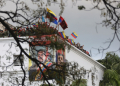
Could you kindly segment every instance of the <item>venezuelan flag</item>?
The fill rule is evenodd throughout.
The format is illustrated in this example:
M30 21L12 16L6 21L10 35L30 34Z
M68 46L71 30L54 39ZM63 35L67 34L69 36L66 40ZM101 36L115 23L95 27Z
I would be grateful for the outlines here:
M35 80L40 80L43 78L42 71L44 74L47 70L43 65L42 68L41 66L42 72L38 69L39 72L36 76ZM48 67L49 67L53 64L51 62L47 62L43 64L46 65ZM38 75L40 78L38 79Z
M53 64L51 62L47 62L44 64L48 67L49 67ZM42 70L43 71L47 68L43 67Z
M63 39L67 37L66 36L64 32L64 31L60 32L59 33L59 34Z
M51 13L53 16L56 16L54 12L53 12L47 8L47 12Z
M78 35L73 31L71 35L76 39Z
M53 64L51 62L47 62L43 65L47 65L45 66L49 67ZM40 68L42 69L43 73L47 70L45 67ZM42 74L40 71L40 76Z
M71 43L74 44L74 40L72 39L71 38Z
M19 32L18 33L22 31L22 28L19 28Z
M53 17L53 21L51 21L57 25L58 23L55 17Z
M36 26L36 24L33 24L33 26Z
M72 39L68 39L68 42L73 45L74 44L74 40Z
M38 27L38 24L36 24L36 27Z
M52 22L56 24L57 25L58 24L57 19L57 18L54 12L53 12L47 8L47 14L50 14L52 16L53 20ZM46 17L50 18L49 15Z

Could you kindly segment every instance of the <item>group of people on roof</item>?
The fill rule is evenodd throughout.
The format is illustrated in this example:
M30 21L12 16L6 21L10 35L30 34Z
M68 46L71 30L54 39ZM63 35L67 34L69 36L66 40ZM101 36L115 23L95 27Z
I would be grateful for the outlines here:
M90 56L89 52L82 48L85 46L83 44L81 47L80 43L75 43L75 41L73 45L80 50L89 56ZM68 36L66 36L67 38L68 39ZM66 41L70 42L68 40Z
M89 56L90 56L89 52L84 49L83 50L84 45L80 46L80 43L75 44L74 42L74 46L76 47L83 52Z

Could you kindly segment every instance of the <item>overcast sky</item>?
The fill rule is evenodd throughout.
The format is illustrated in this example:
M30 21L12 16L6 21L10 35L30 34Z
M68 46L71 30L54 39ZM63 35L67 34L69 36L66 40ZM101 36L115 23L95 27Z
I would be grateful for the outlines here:
M99 52L91 47L98 48L101 46L104 48L106 48L108 44L104 44L104 42L108 41L108 39L112 38L114 31L109 28L103 27L101 26L103 25L97 25L97 23L101 23L104 18L100 16L101 14L101 12L96 9L92 10L93 11L78 10L78 6L81 5L83 5L88 9L92 8L93 5L92 5L91 1L86 1L80 0L82 1L77 1L77 3L72 4L72 0L62 0L65 1L65 6L64 11L61 16L64 18L68 25L68 28L65 30L64 31L66 35L70 38L74 39L75 43L79 43L78 42L82 45L84 45L84 49L90 52L91 49L92 54L92 58L96 60L99 59L104 58L106 52L113 51L117 50L120 45L120 43L115 39L112 45L109 49L105 51L103 56L102 58L102 54L98 54L98 53ZM55 13L58 19L59 19L59 17L60 9L59 4L56 4L52 3L51 6L46 6ZM3 9L9 10L12 9L13 11L14 7L15 6L9 3L5 5L7 5L10 9L6 8ZM71 34L74 30L78 35L78 36L75 40L71 35ZM31 8L33 8L36 6L31 5L30 2L27 2ZM63 30L60 25L59 27L59 31L63 31ZM119 54L119 52L116 53ZM27 1L29 0L25 0ZM103 6L102 4L101 6ZM54 25L53 23L52 25ZM97 26L97 30L96 28Z
M78 1L73 7L73 2L72 4L71 0L67 0L66 3L66 5L63 13L62 16L64 18L68 25L68 28L65 30L64 31L67 36L69 36L69 38L73 38L76 43L78 43L78 42L82 45L84 45L84 49L90 52L91 49L92 53L92 58L96 60L99 59L103 58L105 57L105 53L111 51L116 51L118 48L120 44L119 43L115 38L115 40L110 48L103 53L104 54L102 57L102 54L98 54L98 51L92 48L92 47L96 48L100 48L100 46L104 48L106 48L108 44L103 43L105 42L112 38L113 36L114 31L110 29L110 26L109 28L103 27L99 24L98 26L97 23L101 23L104 18L100 16L101 14L101 12L96 9L92 10L93 11L78 10L78 6L81 5L85 5L86 9L88 9L92 8L93 5L92 5L90 1L86 2L88 1ZM50 5L52 6L46 6L56 14L58 19L59 19L59 15L60 9L58 5L54 4ZM74 30L78 35L79 36L75 39L70 35ZM63 30L60 25L59 27L61 32ZM119 54L119 52L116 53ZM97 30L96 28L97 25Z

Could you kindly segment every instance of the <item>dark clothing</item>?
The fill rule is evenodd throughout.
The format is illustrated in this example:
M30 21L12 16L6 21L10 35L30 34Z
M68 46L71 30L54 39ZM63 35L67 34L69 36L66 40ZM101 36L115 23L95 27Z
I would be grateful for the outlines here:
M38 74L37 69L37 65L33 65L30 67L29 74L29 79L30 81L34 81L37 74Z

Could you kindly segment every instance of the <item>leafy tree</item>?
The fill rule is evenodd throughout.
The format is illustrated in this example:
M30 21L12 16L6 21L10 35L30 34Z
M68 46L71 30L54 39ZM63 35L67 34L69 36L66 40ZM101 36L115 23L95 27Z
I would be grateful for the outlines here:
M105 67L106 65L106 70L105 70L103 79L100 83L100 86L104 86L102 85L107 86L111 86L109 85L116 86L120 86L120 75L119 71L120 71L119 69L120 65L120 57L114 53L107 53L105 59L101 60L97 60L104 65Z
M86 79L80 79L73 81L73 82L71 86L87 86L87 82Z

